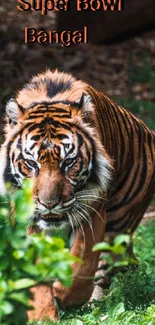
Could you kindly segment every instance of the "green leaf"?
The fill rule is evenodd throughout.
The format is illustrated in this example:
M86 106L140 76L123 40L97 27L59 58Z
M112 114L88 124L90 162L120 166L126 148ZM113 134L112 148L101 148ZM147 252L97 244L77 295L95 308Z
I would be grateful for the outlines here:
M73 319L71 322L71 325L84 325L84 324L81 320L77 319Z
M100 242L102 243L98 243L95 245L94 246L92 250L95 251L102 250L106 250L111 251L112 250L112 246L109 244L105 242Z
M40 272L38 268L37 269L37 265L25 264L26 265L22 265L21 269L25 272L28 273L29 276L36 276L36 277L40 276Z
M120 244L121 245L117 245L115 244L112 248L112 252L117 255L122 254L124 254L126 250L126 246L125 248L124 246Z
M114 317L119 315L125 312L124 302L123 304L122 302L118 304L117 305L109 310L109 315L113 316Z
M17 290L27 288L32 286L36 284L36 281L28 278L24 278L16 281L9 280L8 282L11 289Z
M11 314L13 311L13 307L11 303L7 301L5 301L1 304L0 305L0 313L7 315Z
M18 260L19 259L23 258L25 254L25 252L21 250L17 250L13 252L13 257Z
M95 317L100 315L101 311L100 307L96 307L92 312L92 315L95 316Z
M7 283L7 282L2 279L0 281L0 294L7 291L8 288Z
M17 292L18 293L13 293L8 296L9 299L19 302L24 305L28 307L29 306L28 299L27 295L25 293Z
M120 245L125 243L128 244L130 243L130 236L125 234L120 234L122 235L117 235L119 236L115 237L114 241L114 245Z

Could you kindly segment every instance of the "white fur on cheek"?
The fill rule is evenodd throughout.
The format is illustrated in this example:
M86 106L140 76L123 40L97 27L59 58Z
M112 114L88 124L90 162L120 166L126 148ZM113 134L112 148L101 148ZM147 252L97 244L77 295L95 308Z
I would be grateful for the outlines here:
M4 180L4 172L7 162L6 153L6 149L4 145L3 145L0 152L0 158L1 156L0 163L0 195L4 195L6 192L6 186Z
M112 174L111 169L112 171L112 167L110 163L106 157L100 153L98 153L96 158L98 166L96 173L100 182L101 186L102 189L106 192L109 188L110 182L112 178Z

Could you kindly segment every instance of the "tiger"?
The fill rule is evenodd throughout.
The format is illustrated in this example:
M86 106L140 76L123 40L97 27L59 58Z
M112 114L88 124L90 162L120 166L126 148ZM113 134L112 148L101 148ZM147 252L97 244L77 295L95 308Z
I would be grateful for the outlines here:
M139 119L92 86L66 72L48 70L35 76L7 102L6 109L5 139L0 151L0 195L4 194L6 190L6 185L9 181L15 191L22 186L24 179L31 179L33 186L33 198L35 205L34 215L29 218L28 223L29 233L44 231L49 235L56 229L60 229L67 233L70 245L70 251L72 255L82 258L83 264L74 263L72 267L74 276L71 288L65 288L59 281L55 281L53 285L33 288L34 299L33 303L34 309L29 315L30 319L44 319L48 317L52 320L58 318L58 310L55 299L59 302L59 307L64 308L75 305L81 305L92 297L97 284L93 281L98 268L101 252L92 250L94 244L103 241L105 236L111 239L122 233L128 233L132 235L139 224L150 202L155 191L155 134Z

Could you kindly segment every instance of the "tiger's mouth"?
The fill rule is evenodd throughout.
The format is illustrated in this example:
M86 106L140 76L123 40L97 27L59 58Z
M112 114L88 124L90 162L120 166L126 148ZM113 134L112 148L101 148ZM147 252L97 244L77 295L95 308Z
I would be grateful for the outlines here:
M69 220L67 216L67 213L63 212L59 213L60 214L53 212L49 212L45 214L42 213L38 211L37 210L31 221L41 229L39 230L52 230L58 228L60 229L69 225Z
M57 215L52 213L48 213L50 214L42 215L39 216L41 220L46 221L44 222L54 223L58 223L67 221L67 216L66 216L62 214L63 215Z
M73 230L69 222L69 220L67 217L67 215L63 215L59 216L52 213L49 213L46 217L38 214L33 218L33 223L41 230L39 231L44 231L46 235L60 237L62 237L65 242L66 247L71 248L74 242L75 237L76 233L76 229Z

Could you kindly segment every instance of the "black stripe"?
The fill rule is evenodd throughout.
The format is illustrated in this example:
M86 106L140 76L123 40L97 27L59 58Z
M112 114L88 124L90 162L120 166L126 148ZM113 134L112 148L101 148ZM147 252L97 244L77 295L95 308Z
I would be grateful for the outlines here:
M52 114L52 116L54 119L57 118L67 119L70 118L69 114L63 114L59 115L55 114Z
M37 122L36 124L32 124L30 125L32 126L28 127L28 131L29 133L37 129L39 129L39 132L44 131L44 127L41 126L41 123L38 124Z
M34 142L32 146L31 145L30 150L33 150L37 143Z
M154 157L152 149L152 139L153 141L151 134L147 134L147 141L150 151L150 153L152 161L154 161ZM154 139L154 141L155 141L155 140Z
M122 129L121 127L122 121L119 120L119 118L123 117L120 114L118 119L118 113L117 111L116 113L115 107L116 106L112 105L113 109L113 113L117 122L118 132L120 141L120 145L119 152L121 152L121 157L119 158L123 157L124 159L125 144L124 138L124 134L122 133Z
M127 230L125 226L126 225L128 224L129 220L129 215L127 212L121 216L117 216L119 217L115 220L110 221L109 222L107 218L106 231L107 232L111 232L113 231L117 233L126 231ZM123 223L122 225L122 221L124 221ZM121 226L120 224L121 221Z
M55 108L57 111L57 107L55 107L52 105L58 104L62 104L67 106L71 106L76 108L80 108L80 104L76 102L66 100L63 100L59 101L54 101L50 102L46 101L37 102L33 102L29 108L32 109L36 106L38 106L40 108L45 108L45 106L48 110L51 106L51 108Z
M137 166L135 175L137 176L135 178L133 174L133 179L128 190L123 198L123 200L114 206L110 208L107 209L108 212L113 212L128 204L138 195L141 190L142 192L143 185L145 184L147 173L147 159L145 151L145 149L143 146L143 153L142 155L143 159L143 163L141 175L139 175L140 178L137 189L134 192L129 199L127 199L128 195L129 195L132 188L137 178L138 171L139 169L139 165ZM129 177L129 174L128 175Z
M28 89L33 90L31 89L39 90L40 88L40 87L44 86L45 90L46 88L47 96L50 98L54 97L57 94L61 92L63 92L71 88L71 82L69 81L66 82L62 81L57 82L45 76L35 81L34 80L24 86L24 89Z
M33 115L29 114L28 120L35 119L35 120L39 118L43 118L43 116L44 115L40 114L40 112L35 112L35 115L33 111ZM45 110L44 113L45 115Z
M68 140L68 136L64 134L57 134L57 138L60 140L62 140L67 138Z
M12 156L12 162L14 162L15 157L15 153L13 151Z
M47 113L51 114L56 113L63 113L68 115L69 116L70 116L69 112L66 109L60 108L55 107L51 105L51 108L49 105L48 108L45 108L47 107L40 105L42 106L39 106L35 107L39 110L37 112L36 109L34 113L34 110L31 114L30 112L29 115L28 119L37 118L43 118L45 113L47 114ZM41 109L44 108L43 110Z
M25 159L23 158L23 154L20 152L16 160L17 161L21 159Z
M21 133L17 143L17 147L21 152L22 148L22 140Z
M90 163L90 153L87 143L85 142L86 155L87 155L89 163Z
M130 126L130 132L132 130L130 120L129 121L128 116L122 107L121 108L124 112L125 113L121 115L121 116L125 130L127 134L128 138L132 137L131 136L131 133L129 132L129 128L127 124L127 120Z
M51 80L47 78L43 78L45 79L44 81L47 91L47 96L51 98L53 97L60 92L63 92L70 89L71 87L71 83L69 81L65 82L62 81L62 82L57 83L52 80Z
M78 143L78 149L79 151L84 142L83 137L80 133L77 133Z
M145 149L145 146L143 146L142 154L143 160L142 171L140 176L140 180L138 186L136 190L130 198L127 203L130 203L137 195L137 193L138 195L140 191L142 191L143 186L145 183L147 175L147 157Z
M9 155L10 153L10 149L12 145L13 141L9 141L7 145L6 156L6 166L4 170L4 181L5 183L10 182L15 186L19 187L18 186L18 183L15 178L13 174L11 172L10 163L10 159Z
M40 135L35 135L31 137L31 140L38 141L40 139ZM31 147L35 145L33 143L33 145Z
M73 144L72 142L72 147L68 152L67 156L68 156L72 153L74 152L75 148L74 142Z
M128 180L131 176L129 175L132 173L135 159L134 158L134 148L133 135L134 133L133 126L131 123L130 119L126 115L129 124L130 126L130 136L129 141L131 138L129 149L129 156L127 157L128 161L127 162L128 168L129 169L125 170L125 174L121 181L117 184L119 185L115 187L114 191L112 191L112 195L114 198L114 195L123 190L123 187L125 187ZM113 212L121 207L122 203L122 201L116 205L112 206L106 210L109 212ZM121 171L121 175L117 175L117 179L119 178L120 180L122 173L122 169ZM134 181L134 177L133 175L133 179ZM140 141L141 143L141 138ZM138 168L137 169L138 171ZM118 205L118 208L117 207Z

